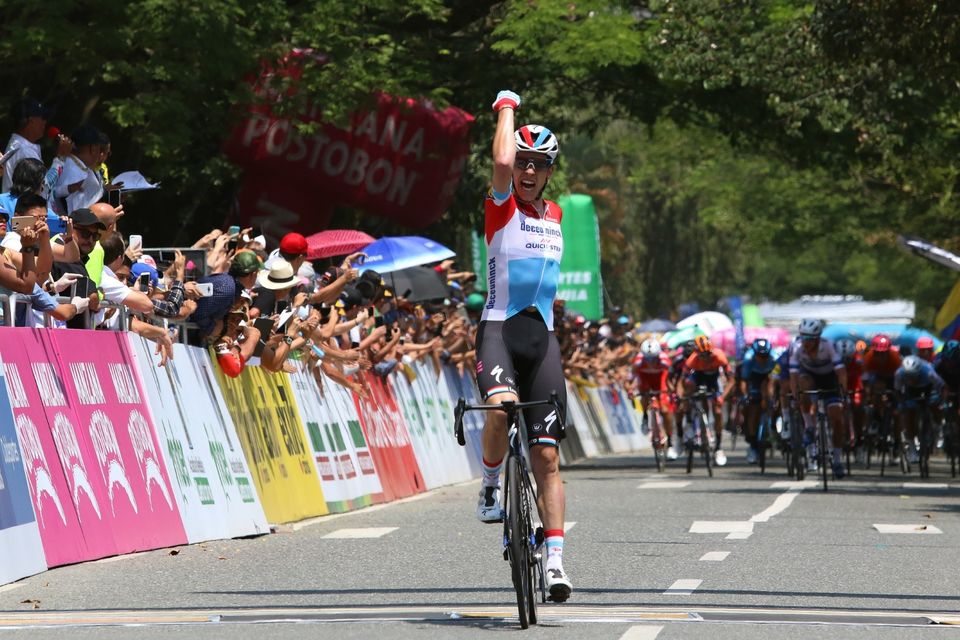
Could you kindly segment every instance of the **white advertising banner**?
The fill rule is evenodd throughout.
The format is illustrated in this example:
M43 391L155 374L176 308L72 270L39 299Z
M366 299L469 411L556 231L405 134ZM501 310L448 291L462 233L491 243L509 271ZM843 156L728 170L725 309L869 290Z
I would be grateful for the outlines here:
M348 511L372 504L372 495L383 491L352 400L346 402L338 396L349 393L338 384L327 379L318 371L307 371L298 366L297 372L289 375L296 401L326 502L331 512Z
M128 334L130 345L161 443L162 454L173 484L189 543L202 541L268 533L269 528L248 470L234 425L223 403L219 389L213 381L209 357L203 349L177 344L174 348L174 358L164 367L157 367L154 357L155 345L133 334Z

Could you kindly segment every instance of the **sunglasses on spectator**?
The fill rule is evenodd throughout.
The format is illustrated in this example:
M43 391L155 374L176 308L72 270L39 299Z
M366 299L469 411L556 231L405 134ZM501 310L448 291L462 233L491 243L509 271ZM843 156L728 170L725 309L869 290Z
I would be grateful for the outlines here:
M553 163L548 159L516 158L515 163L515 168L522 171L526 171L531 165L535 171L542 171L548 169Z
M75 228L75 230L82 238L87 239L99 239L101 231L97 229L90 230L79 228Z

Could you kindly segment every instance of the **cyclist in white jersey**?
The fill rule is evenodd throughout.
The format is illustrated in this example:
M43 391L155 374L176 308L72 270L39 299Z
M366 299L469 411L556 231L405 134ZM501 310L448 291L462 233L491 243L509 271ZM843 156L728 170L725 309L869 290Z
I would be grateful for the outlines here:
M815 427L814 407L809 395L800 395L799 391L820 390L824 392L821 396L827 407L827 415L833 437L832 465L834 474L839 480L846 474L842 461L842 450L844 439L842 396L847 386L846 368L830 341L821 339L824 323L817 319L803 319L799 327L800 339L792 345L789 361L791 389L795 397L799 396L802 417L807 431L812 432ZM810 456L812 466L816 458Z
M477 382L486 403L545 400L555 391L565 411L566 395L559 346L553 331L553 304L559 280L559 266L563 249L560 206L541 197L553 170L559 149L556 137L546 126L526 125L514 131L514 114L521 104L520 96L510 91L500 91L493 106L498 121L493 143L494 170L491 189L485 202L485 232L488 258L487 273L488 295L477 333ZM537 484L537 501L547 549L545 579L552 601L565 601L573 590L562 564L564 533L565 496L559 468L560 421L553 407L545 406L525 410L532 470ZM507 449L506 414L488 411L482 436L484 476L476 516L483 522L499 522L503 516L499 503L500 472Z

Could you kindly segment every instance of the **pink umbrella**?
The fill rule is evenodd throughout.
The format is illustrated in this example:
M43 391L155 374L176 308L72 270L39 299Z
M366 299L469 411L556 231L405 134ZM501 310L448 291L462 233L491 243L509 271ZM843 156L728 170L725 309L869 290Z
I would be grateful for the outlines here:
M360 231L340 229L332 229L316 233L306 238L308 245L307 259L315 259L348 254L359 250L375 241L373 237Z
M773 347L788 347L791 341L791 334L786 329L767 327L744 327L744 334L746 345L749 346L755 339L762 338L769 340ZM735 329L731 327L713 332L710 337L715 347L719 348L730 356L736 356L736 342Z

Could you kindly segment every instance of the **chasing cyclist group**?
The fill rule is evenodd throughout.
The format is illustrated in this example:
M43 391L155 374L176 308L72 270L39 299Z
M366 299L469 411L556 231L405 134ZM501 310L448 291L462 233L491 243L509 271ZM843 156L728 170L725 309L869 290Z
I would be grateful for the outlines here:
M787 447L791 441L791 429L802 429L808 470L817 472L818 398L831 439L829 457L833 475L838 480L847 474L843 453L851 453L858 463L869 463L871 455L889 454L891 462L914 463L941 447L954 466L960 456L960 432L956 399L960 393L960 341L949 340L937 354L932 338L922 336L911 348L900 350L887 335L875 335L869 343L846 337L830 340L823 336L825 322L812 318L801 320L798 335L787 349L775 347L766 339L755 339L735 365L704 335L687 342L670 356L656 339L645 339L632 364L631 388L645 410L651 410L657 419L651 432L652 446L674 461L683 448L711 446L716 466L725 466L727 459L722 447L724 431L723 408L727 406L726 428L734 434L741 431L748 444L747 461L755 464L763 448ZM708 394L710 409L704 413L711 427L705 430L709 443L702 442L701 430L696 429L691 397L702 397ZM772 425L758 438L760 423Z

